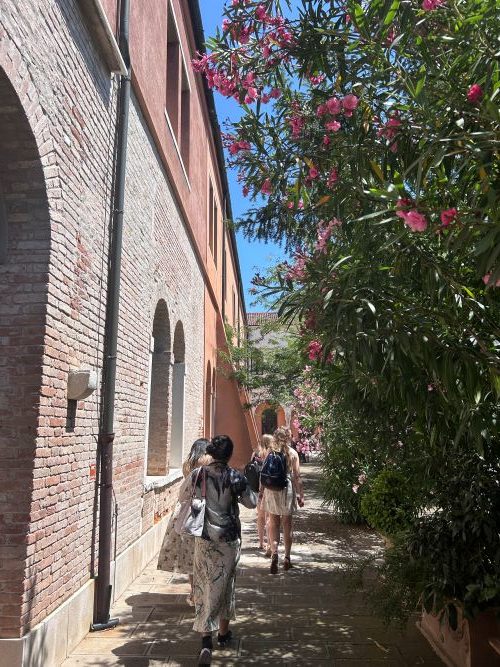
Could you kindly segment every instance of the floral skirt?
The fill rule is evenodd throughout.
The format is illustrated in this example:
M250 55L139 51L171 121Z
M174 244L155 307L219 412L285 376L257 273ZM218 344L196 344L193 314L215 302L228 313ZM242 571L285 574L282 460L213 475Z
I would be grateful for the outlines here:
M240 540L229 542L215 542L201 538L195 538L193 578L195 613L194 630L201 633L209 633L218 629L220 619L235 620L235 581L237 565L239 561L241 544Z
M194 545L195 538L188 536L181 536L175 530L175 524L180 508L180 503L177 504L170 518L159 554L157 568L164 571L172 572L176 572L188 575L193 575L193 570Z

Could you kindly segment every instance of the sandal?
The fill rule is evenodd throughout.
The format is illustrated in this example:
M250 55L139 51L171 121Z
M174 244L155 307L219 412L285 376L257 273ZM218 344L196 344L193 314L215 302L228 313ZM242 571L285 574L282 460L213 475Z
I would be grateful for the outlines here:
M283 562L283 568L285 571L289 570L292 566L290 559L290 557L285 556Z
M267 558L271 558L272 554L271 548L269 547L267 547L264 553L264 557Z
M271 562L270 571L271 574L277 574L278 570L278 554L274 553L271 558Z
M221 635L219 632L217 637L219 646L224 648L227 644L231 642L232 638L232 632L230 629L225 635Z

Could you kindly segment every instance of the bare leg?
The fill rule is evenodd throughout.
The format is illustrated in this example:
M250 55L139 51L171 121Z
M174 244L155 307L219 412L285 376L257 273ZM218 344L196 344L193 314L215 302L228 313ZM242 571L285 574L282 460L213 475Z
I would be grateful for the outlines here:
M269 526L268 524L269 534L269 539L271 550L273 554L277 553L280 536L280 515L270 514L268 515Z
M291 514L289 515L285 515L282 517L283 525L283 533L285 552L285 558L290 558L291 549L293 536L293 519Z
M259 546L262 550L264 548L265 526L266 520L265 511L259 505L257 516L257 528L259 540Z
M226 619L220 619L219 622L219 634L224 636L225 635L229 632L229 628L230 620Z

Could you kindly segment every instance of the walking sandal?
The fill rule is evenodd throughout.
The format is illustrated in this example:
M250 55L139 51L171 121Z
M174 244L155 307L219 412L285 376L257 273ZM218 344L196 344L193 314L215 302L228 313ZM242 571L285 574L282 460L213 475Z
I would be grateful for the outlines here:
M292 566L290 559L290 557L285 556L283 562L283 568L285 571L289 570Z
M271 562L270 571L271 574L277 574L278 570L278 554L274 553L271 558Z

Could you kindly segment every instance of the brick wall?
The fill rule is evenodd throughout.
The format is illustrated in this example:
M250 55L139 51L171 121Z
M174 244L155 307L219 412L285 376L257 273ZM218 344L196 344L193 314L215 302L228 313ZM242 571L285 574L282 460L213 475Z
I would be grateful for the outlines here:
M91 367L100 371L104 322L112 148L116 92L74 0L2 0L0 62L18 97L12 116L22 123L23 109L35 138L24 132L31 154L25 159L19 145L10 156L26 174L32 168L30 191L19 211L7 201L8 214L17 215L26 232L17 244L19 269L10 274L16 287L8 292L11 303L3 300L2 324L7 346L1 347L0 368L7 369L0 411L12 415L1 451L0 476L7 483L0 496L5 523L20 527L10 532L2 532L0 573L0 636L13 637L35 625L85 583L95 570L95 484L89 472L96 459L99 391L78 404L74 429L67 429L66 377L70 368ZM173 488L145 493L143 486L149 345L156 305L163 298L168 309L172 337L177 322L183 323L186 350L185 443L199 436L203 405L203 278L161 164L135 100L131 107L120 315L115 444L115 490L118 507L118 554L172 505ZM46 265L49 242L47 210L50 216L50 265L47 279ZM26 549L23 582L19 567ZM14 543L26 531L24 546ZM41 169L45 180L47 205L44 196ZM18 276L29 276L24 288ZM5 574L15 566L17 576ZM2 184L8 201L8 184ZM7 94L2 88L2 105Z
M33 487L33 457L36 435L44 337L44 316L47 299L47 278L49 254L49 215L43 173L36 143L28 120L16 94L4 71L0 70L0 195L2 202L5 247L0 264L0 340L1 344L0 367L0 637L18 634L24 590L24 571L27 547L26 536L29 526L30 504Z

